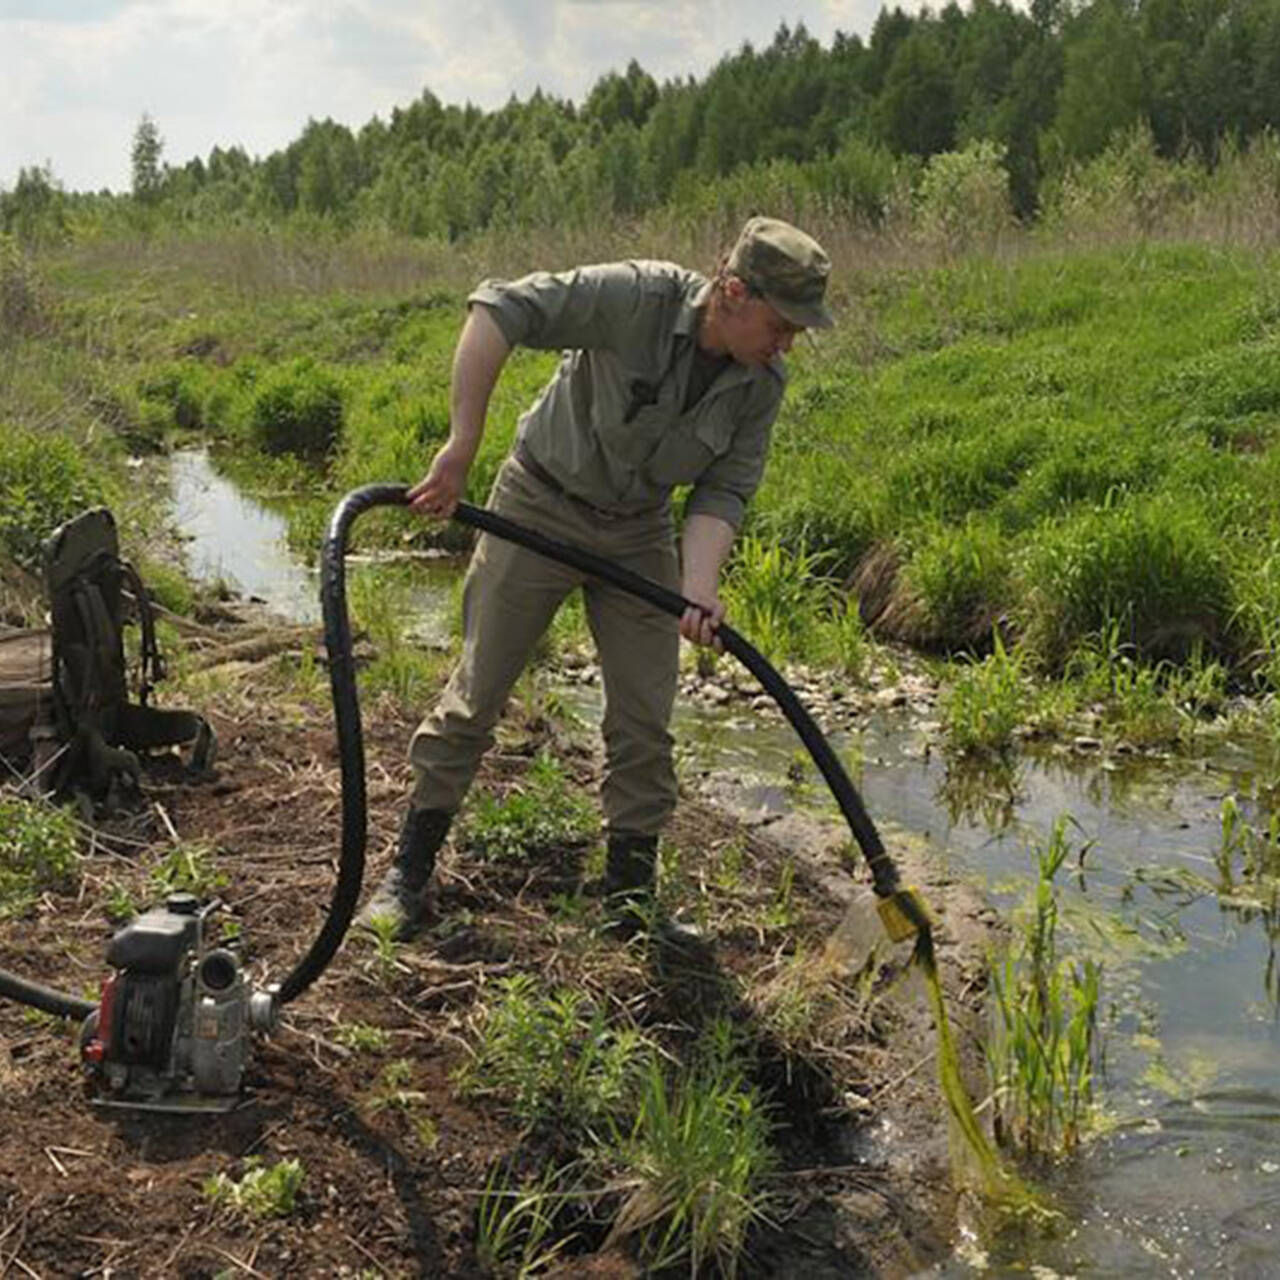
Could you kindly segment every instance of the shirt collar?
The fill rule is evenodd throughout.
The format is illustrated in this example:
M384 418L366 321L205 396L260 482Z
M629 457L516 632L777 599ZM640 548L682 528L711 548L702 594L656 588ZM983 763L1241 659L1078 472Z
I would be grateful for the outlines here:
M689 340L690 346L695 342L699 322L711 296L712 280L696 275L686 290L674 328L674 334ZM731 370L716 381L717 388L722 389L747 381L753 381L763 370L756 370L735 362ZM786 384L785 364L780 357L776 357L766 368L779 383Z
M686 290L674 328L675 333L688 338L695 338L701 314L705 308L710 297L711 289L711 281L703 277L695 275Z

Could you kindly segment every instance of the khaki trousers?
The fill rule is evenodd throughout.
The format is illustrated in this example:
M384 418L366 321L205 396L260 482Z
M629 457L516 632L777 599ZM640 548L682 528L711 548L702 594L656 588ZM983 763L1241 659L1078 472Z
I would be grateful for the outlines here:
M678 620L612 585L485 533L479 539L463 587L463 653L435 709L414 732L409 752L415 775L413 806L455 812L463 801L512 688L563 600L578 586L583 588L588 621L599 655L604 687L603 734L607 761L600 796L608 829L655 836L675 807L677 792L669 724L678 677ZM489 502L492 510L558 541L576 544L676 591L679 587L678 559L671 516L667 508L634 516L612 516L597 512L535 478L513 457L500 470Z

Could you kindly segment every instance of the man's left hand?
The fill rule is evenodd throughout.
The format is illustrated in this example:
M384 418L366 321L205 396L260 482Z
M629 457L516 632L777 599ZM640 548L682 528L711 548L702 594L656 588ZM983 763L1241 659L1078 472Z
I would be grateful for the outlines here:
M679 627L680 633L687 641L702 646L711 646L718 652L723 652L723 646L716 632L725 615L725 605L717 598L710 601L696 601L681 616Z

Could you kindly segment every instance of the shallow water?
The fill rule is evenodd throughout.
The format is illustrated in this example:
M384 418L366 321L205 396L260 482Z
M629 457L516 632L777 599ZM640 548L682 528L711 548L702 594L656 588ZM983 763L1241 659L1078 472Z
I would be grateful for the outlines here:
M1262 744L1235 743L1203 758L1156 763L1047 753L1022 760L1012 798L990 777L961 788L907 711L870 714L860 733L831 736L842 758L862 761L854 779L891 849L893 827L925 836L956 871L981 882L996 903L1011 907L1034 875L1034 852L1060 814L1073 816L1072 846L1094 841L1079 875L1063 873L1064 930L1104 962L1104 996L1114 1014L1107 1038L1106 1107L1117 1127L1058 1175L1054 1190L1072 1225L1057 1238L991 1245L985 1264L992 1270L1115 1275L1280 1275L1280 1030L1271 967L1278 914L1224 910L1213 894L1169 881L1170 870L1214 881L1223 796L1250 795L1265 758ZM283 614L305 621L318 617L316 577L292 558L284 542L284 522L215 474L202 453L185 453L173 461L174 504L196 573L226 578ZM674 732L694 767L731 780L741 797L765 814L798 802L834 809L815 770L798 787L785 781L801 744L784 722L744 712L680 706ZM416 600L428 635L447 624L449 587L438 574L425 576ZM575 684L563 699L587 719L598 717L598 692ZM947 1275L973 1274L979 1263L959 1256L940 1270ZM1116 921L1131 931L1115 944Z
M273 613L300 623L320 622L319 569L304 564L288 545L286 517L242 492L233 482L216 471L204 450L183 450L170 458L170 492L174 518L187 540L185 548L186 565L195 577L209 581L222 581L241 596L262 603ZM422 563L404 601L414 618L409 632L414 640L430 646L447 644L452 615L451 592L455 572L448 557ZM361 576L376 566L348 558L348 599L354 598Z

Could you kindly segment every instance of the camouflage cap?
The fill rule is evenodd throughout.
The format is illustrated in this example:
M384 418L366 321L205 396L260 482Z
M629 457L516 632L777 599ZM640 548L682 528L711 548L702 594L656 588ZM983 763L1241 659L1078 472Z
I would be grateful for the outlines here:
M830 265L827 255L815 240L797 228L781 220L765 217L753 217L745 225L728 259L727 268L758 293L786 319L799 327L830 328L833 320L823 301Z

